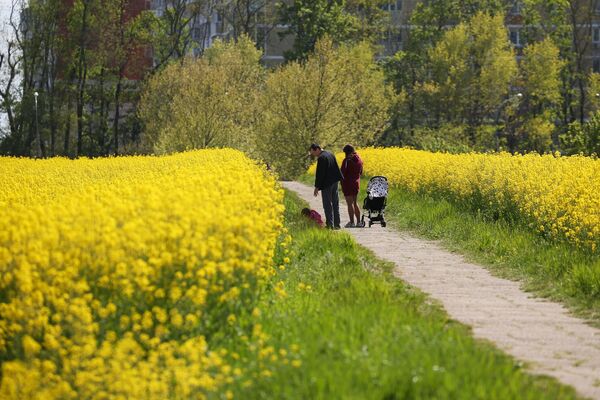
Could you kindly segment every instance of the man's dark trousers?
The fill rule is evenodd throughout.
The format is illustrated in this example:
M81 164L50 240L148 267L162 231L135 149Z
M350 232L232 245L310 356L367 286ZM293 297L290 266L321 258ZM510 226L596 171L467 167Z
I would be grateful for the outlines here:
M324 188L321 192L323 204L324 211L326 219L326 226L330 228L336 227L340 227L339 199L338 192L338 182L337 182L329 186Z

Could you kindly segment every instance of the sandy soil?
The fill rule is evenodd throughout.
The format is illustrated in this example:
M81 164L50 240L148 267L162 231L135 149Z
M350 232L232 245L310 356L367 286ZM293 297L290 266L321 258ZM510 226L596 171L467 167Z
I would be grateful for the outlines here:
M345 230L354 236L358 243L375 252L381 258L396 264L395 273L399 278L429 294L431 298L438 300L452 318L471 327L475 337L491 341L499 348L525 363L531 373L551 375L564 383L573 386L581 395L600 400L600 330L590 327L581 320L570 315L563 306L543 299L536 298L520 289L520 283L494 277L483 267L466 262L463 257L445 250L435 242L418 239L405 233L375 225L371 228L355 228ZM324 217L321 199L313 197L313 188L297 182L284 182L282 186L296 192ZM348 220L345 204L340 204L342 227Z

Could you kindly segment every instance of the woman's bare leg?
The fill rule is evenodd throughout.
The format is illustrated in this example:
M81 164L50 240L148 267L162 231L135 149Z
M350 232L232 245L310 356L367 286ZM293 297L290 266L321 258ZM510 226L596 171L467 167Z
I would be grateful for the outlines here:
M353 196L353 203L354 213L356 217L357 225L360 221L360 209L357 203L357 197L359 196Z
M346 203L348 208L348 212L349 218L351 223L354 223L354 211L353 200L353 196L345 196ZM355 221L358 222L358 221L359 220Z

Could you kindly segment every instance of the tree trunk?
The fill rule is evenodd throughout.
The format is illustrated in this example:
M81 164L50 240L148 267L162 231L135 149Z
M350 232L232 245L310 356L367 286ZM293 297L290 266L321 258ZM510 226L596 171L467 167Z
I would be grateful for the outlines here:
M119 73L119 77L115 93L115 111L113 127L114 154L117 155L119 154L119 130L120 108L120 99L122 87L123 72L124 68L122 68Z
M71 123L71 119L72 103L69 95L67 95L67 119L65 128L64 143L63 152L64 150L64 155L70 157L70 141Z
M89 7L89 1L83 1L83 7L79 45L79 58L77 74L78 78L77 88L78 92L77 99L77 147L76 158L81 155L83 148L83 121L84 97L87 75L86 48L86 40L88 25L88 20L87 22Z

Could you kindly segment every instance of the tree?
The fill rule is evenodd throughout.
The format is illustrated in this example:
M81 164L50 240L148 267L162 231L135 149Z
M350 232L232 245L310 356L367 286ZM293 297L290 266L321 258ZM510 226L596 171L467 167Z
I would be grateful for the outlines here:
M560 136L561 148L563 154L570 155L579 154L600 156L600 111L595 111L587 122L582 125L578 120L569 125L567 132Z
M591 112L592 114L599 110L600 110L600 73L591 73L588 75L587 90L587 95L590 102Z
M274 4L265 0L223 0L216 3L215 9L223 18L232 29L232 37L235 41L243 35L250 37L255 37L256 31L274 23L273 12Z
M460 0L432 0L418 3L410 18L411 30L411 39L409 45L413 50L417 48L422 49L433 46L440 40L448 26L457 25L470 20L479 13L485 13L492 16L503 15L506 8L506 2L502 0L470 0L466 1Z
M315 48L317 42L326 36L336 43L341 43L351 39L354 22L352 17L345 9L345 0L294 0L290 5L281 4L281 23L290 26L285 34L291 34L295 35L293 50L286 53L286 59L291 60L304 60Z
M101 115L106 112L102 118L102 122L109 120L108 106L112 100L114 112L111 117L113 126L110 140L104 140L104 132L100 132L103 139L100 144L100 151L105 154L119 154L121 141L120 129L121 111L125 86L127 82L126 73L129 66L136 57L136 53L143 50L143 46L150 44L150 35L153 19L150 13L142 13L131 19L127 19L128 0L105 0L101 11L104 23L100 29L100 39L95 52L100 76L101 104ZM108 78L109 98L105 99L104 86L105 78ZM127 101L135 103L137 98L130 96Z
M305 62L291 62L271 74L267 80L263 102L264 118L257 144L261 156L272 164L283 177L293 177L303 171L308 162L306 153L309 143L316 142L335 151L347 143L362 146L372 144L386 127L393 95L384 78L383 71L374 64L374 52L369 44L343 45L336 47L331 39L325 38L317 43L315 51Z
M354 28L352 30L354 33L352 38L354 42L366 41L372 43L377 43L379 39L383 38L393 27L391 25L391 17L390 13L384 10L384 7L389 4L390 0L348 0L345 6L346 11L353 17Z
M560 58L560 52L558 48L553 42L551 38L547 38L540 42L530 44L524 49L521 67L522 81L526 98L530 103L533 114L538 114L548 106L555 106L560 100L560 76L564 63Z
M64 47L63 60L71 60L63 73L66 83L67 115L71 115L71 103L74 98L76 123L76 148L73 156L119 154L124 144L120 126L122 118L122 107L124 102L135 107L139 93L136 80L128 80L127 72L130 64L133 60L141 62L135 68L144 68L142 57L144 46L148 44L154 18L150 12L143 12L135 16L129 14L129 0L110 0L101 2L97 0L76 0L67 13L68 29L67 41ZM65 131L65 154L71 155L70 147L70 121L67 121Z
M0 112L6 113L8 121L8 132L0 132L0 138L4 139L1 147L7 147L7 139L13 142L18 140L18 136L20 128L20 123L15 109L19 94L17 81L17 77L19 70L19 66L22 60L21 54L19 53L16 41L9 38L10 33L6 33L7 42L2 43L0 50ZM12 21L15 10L15 6L13 2L10 14L10 21ZM16 146L12 142L10 147Z
M593 21L595 17L596 4L597 0L523 0L523 13L525 17L525 33L529 41L549 36L551 37L560 50L561 58L566 61L562 73L562 86L561 90L562 100L560 118L564 127L568 126L573 120L578 119L583 122L586 116L587 94L586 88L587 74L586 58L591 41Z
M434 107L433 99L426 97L427 90L423 90L422 84L430 74L422 54L408 50L398 52L393 56L387 59L382 63L387 81L391 82L398 96L398 100L392 114L390 130L385 132L383 139L385 144L403 145L410 144L416 126L422 122L423 116Z
M466 122L470 128L472 142L475 141L476 129L497 110L508 93L517 73L517 66L514 54L508 40L508 34L501 15L493 16L479 12L468 23L462 23L447 31L429 53L431 61L433 94L440 103L440 112L446 121L459 123Z
M41 0L23 1L13 0L8 23L10 30L4 37L9 38L3 45L5 51L0 72L0 97L2 101L0 107L7 114L10 128L2 144L3 151L11 154L39 156L54 155L58 122L55 111L58 96L56 94L57 62L59 49L58 16L62 8L57 0ZM38 92L39 96L36 107L34 92ZM36 117L39 117L40 125L36 124Z
M219 9L223 14L224 5L229 3L212 0L166 0L161 3L163 7L160 11L159 17L155 18L152 30L153 34L153 47L155 59L154 71L159 71L173 60L181 60L188 55L190 51L197 43L192 36L192 29L194 28L200 31L199 43L202 47L206 38L210 33L208 29L213 13ZM203 26L196 26L202 19L206 22Z
M523 90L523 98L520 109L522 128L513 132L520 134L520 138L510 138L509 143L509 149L514 152L519 141L523 141L521 150L534 150L540 152L548 151L553 142L558 146L558 136L551 136L555 132L554 123L559 114L558 105L561 99L561 72L565 64L560 58L558 48L549 37L542 41L528 45L524 50L521 65L521 86Z
M249 38L243 36L236 42L217 42L199 59L186 58L183 63L172 64L151 78L143 93L139 109L140 117L145 127L147 149L162 153L167 153L196 148L221 147L231 147L240 149L251 153L254 145L253 130L258 113L258 92L264 79L264 71L259 62L261 53Z
M434 128L446 127L450 124L462 125L469 120L470 111L468 107L475 95L469 92L471 85L462 80L467 78L461 75L475 74L471 78L479 75L474 69L481 69L476 60L481 60L481 54L474 54L475 45L471 45L474 37L478 42L483 42L483 37L471 28L473 18L482 13L490 16L496 16L494 23L495 31L487 33L488 42L494 45L483 59L493 59L493 53L507 54L509 48L506 31L497 24L507 7L506 2L497 0L481 1L433 0L418 3L409 20L410 28L403 50L384 62L387 79L394 83L395 88L401 100L393 114L391 131L386 132L385 143L404 144L414 145L416 132L428 132L418 127L423 125ZM479 109L470 125L477 125L489 110ZM509 61L508 73L514 72L514 63ZM471 127L471 137L477 136L477 128ZM480 52L487 50L484 44L479 46ZM450 33L452 25L458 30ZM493 71L486 76L493 79ZM505 93L508 85L499 93ZM498 78L502 79L505 75L501 73ZM487 65L486 69L491 70L491 65Z

